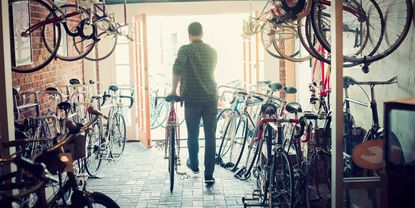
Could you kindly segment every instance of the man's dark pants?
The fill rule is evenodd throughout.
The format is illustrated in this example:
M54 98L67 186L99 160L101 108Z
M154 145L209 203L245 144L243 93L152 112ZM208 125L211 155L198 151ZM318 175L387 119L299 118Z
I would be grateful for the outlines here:
M188 148L190 163L193 168L199 167L198 155L199 151L199 136L200 120L203 119L203 125L205 136L205 157L204 161L205 169L205 178L213 177L213 174L215 166L216 138L215 131L216 133L216 128L217 102L212 102L208 103L185 103L185 118L187 127L188 137Z

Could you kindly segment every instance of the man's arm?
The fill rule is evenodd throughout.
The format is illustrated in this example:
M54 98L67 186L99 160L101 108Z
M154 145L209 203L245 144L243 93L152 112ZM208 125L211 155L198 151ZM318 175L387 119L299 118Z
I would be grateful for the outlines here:
M174 64L173 67L172 87L172 90L169 95L177 95L176 91L181 79L183 73L185 69L185 66L187 61L187 57L186 50L185 46L182 46L179 50Z
M168 95L177 95L176 90L180 81L181 77L181 75L178 75L173 73L172 82L172 90L170 94Z

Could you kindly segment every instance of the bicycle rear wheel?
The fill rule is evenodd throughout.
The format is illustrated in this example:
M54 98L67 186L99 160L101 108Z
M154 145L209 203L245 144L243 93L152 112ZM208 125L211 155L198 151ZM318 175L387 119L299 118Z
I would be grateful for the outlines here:
M115 50L116 46L118 42L118 32L113 29L112 28L110 21L106 19L102 19L94 23L97 27L97 36L100 40L94 43L94 44L96 48L95 50L85 56L84 58L90 61L100 61L105 59L109 57ZM83 50L87 49L85 48L85 46ZM80 47L79 50L81 49Z
M124 116L119 113L117 113L113 115L112 127L110 131L111 152L111 156L114 158L119 158L123 152L125 148L126 138L126 126Z
M172 193L174 188L174 184L175 166L176 161L175 148L175 127L171 127L169 145L169 160L168 165L170 184L170 192Z
M84 159L85 168L87 172L91 177L95 177L101 165L101 160L102 154L100 149L101 141L98 123L96 123L91 128L86 131L86 156Z
M91 194L87 194L88 199L87 200L83 199L84 200L79 200L78 197L77 197L71 200L75 200L78 202L73 202L72 206L75 207L85 208L86 207L102 207L115 208L119 208L118 204L112 199L106 195L102 193L98 192L92 192ZM83 204L78 204L81 202Z
M275 152L274 160L272 161L270 177L269 182L269 207L285 207L289 208L293 207L293 198L292 200L293 192L293 181L292 168L290 162L284 149L280 148Z
M12 33L11 36L12 70L21 73L29 73L37 71L47 66L54 58L60 46L61 40L61 24L53 20L58 18L56 14L48 4L40 0L9 0L9 8L11 12L10 24ZM47 51L46 44L52 48L51 52ZM46 24L46 20L52 22Z

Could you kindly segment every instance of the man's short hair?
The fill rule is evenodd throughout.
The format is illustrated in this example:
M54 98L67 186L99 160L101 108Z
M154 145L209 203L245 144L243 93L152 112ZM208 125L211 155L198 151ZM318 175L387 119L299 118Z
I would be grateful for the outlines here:
M194 36L198 36L202 35L203 31L202 25L198 22L192 22L188 27L188 32L189 34Z

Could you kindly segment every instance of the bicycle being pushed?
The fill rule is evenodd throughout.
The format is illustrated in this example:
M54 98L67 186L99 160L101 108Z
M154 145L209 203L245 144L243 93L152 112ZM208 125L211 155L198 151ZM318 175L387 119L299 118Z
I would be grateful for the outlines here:
M165 153L165 159L168 159L168 168L170 184L170 192L173 192L174 186L174 175L177 173L179 176L179 178L185 178L189 177L186 172L182 172L178 171L178 166L182 165L181 164L180 151L180 123L177 117L176 112L175 103L183 103L183 98L179 96L170 95L165 98L166 102L170 103L170 110L168 116L165 133L165 143L164 147Z

